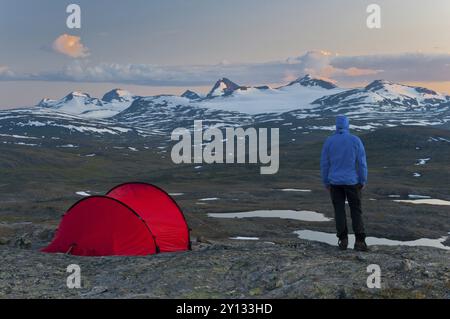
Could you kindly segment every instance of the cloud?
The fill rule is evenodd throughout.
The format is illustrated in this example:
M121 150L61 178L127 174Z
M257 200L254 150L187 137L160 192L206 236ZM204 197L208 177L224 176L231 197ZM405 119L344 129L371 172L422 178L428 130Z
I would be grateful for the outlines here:
M351 77L357 77L371 75L375 75L380 73L384 71L380 70L364 69L354 67L350 67L350 68L341 70L342 74Z
M352 67L364 69L383 70L383 77L392 81L424 81L429 82L450 81L450 54L438 54L416 53L405 53L403 54L377 55L353 56L341 56L333 60L333 65L338 68L347 68ZM371 74L367 74L364 78L368 80L376 78Z
M201 86L208 85L222 77L227 77L241 84L248 85L273 84L286 83L306 74L310 74L316 77L337 81L339 85L368 82L377 79L383 79L400 82L411 82L450 81L450 54L434 54L410 53L390 55L341 56L327 51L315 50L306 52L300 56L280 61L275 61L263 63L248 63L238 64L229 62L212 65L163 66L147 64L129 64L107 63L93 64L86 60L76 59L60 70L54 70L25 74L18 74L5 67L0 69L0 80L57 81L130 84L158 86Z
M88 48L84 46L81 42L81 38L77 36L74 36L66 34L62 34L54 41L52 45L52 49L56 52L66 55L73 58L83 58L89 56L89 52Z
M324 51L310 51L296 58L287 60L290 64L294 65L296 70L291 74L297 74L298 72L309 73L317 77L332 79L342 83L361 82L367 82L379 79L384 79L399 82L411 82L415 81L424 82L437 82L450 81L450 54L420 53L384 54L352 56L344 56Z
M359 77L369 75L375 75L381 73L383 70L367 68L361 68L353 66L337 67L333 63L339 55L326 51L318 50L316 51L310 51L299 57L292 59L288 59L288 63L292 64L296 64L298 69L305 74L310 74L315 77L329 79L336 77Z
M9 67L5 65L0 65L0 78L5 78L3 79L11 78L9 79L14 78L15 74L11 71Z

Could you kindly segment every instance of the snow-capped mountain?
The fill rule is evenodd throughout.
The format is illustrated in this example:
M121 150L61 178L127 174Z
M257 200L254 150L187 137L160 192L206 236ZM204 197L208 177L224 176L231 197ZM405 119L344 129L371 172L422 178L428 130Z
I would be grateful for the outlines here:
M120 89L114 89L105 94L102 99L94 98L87 93L73 92L59 100L43 99L37 106L39 107L53 109L57 111L89 118L106 118L114 116L124 110L131 105L135 98L132 94L127 91Z
M436 107L449 101L449 97L428 89L420 87L415 87L403 85L381 80L376 80L365 87L346 91L341 93L329 96L323 97L313 102L313 104L336 107L352 105L363 105L376 107L378 110L395 111L405 111L413 109L426 109Z
M204 125L211 127L227 127L247 125L254 122L252 115L236 112L221 110L204 108L200 106L195 101L192 103L186 98L174 96L159 96L157 97L145 97L136 99L130 107L124 111L110 119L122 124L154 133L162 133L169 132L178 127L191 127L194 120L203 120Z
M39 102L38 106L47 108L51 108L60 110L68 112L69 111L78 112L92 106L101 106L102 104L100 100L96 98L92 98L89 94L75 91L70 93L66 96L59 100L53 100L46 98Z
M221 86L220 83L229 83L222 80L218 81L209 94L210 98L204 99L196 103L200 107L235 112L245 113L254 115L265 113L281 113L291 111L297 109L309 109L313 107L312 102L321 97L342 92L343 90L336 87L333 83L312 78L311 76L307 75L285 86L273 89L268 86L251 87L241 86L235 84L227 86L227 94L218 95L212 98L211 92L217 92Z
M244 87L228 80L219 80L210 92L216 91L223 83L227 84L228 93L219 96L202 98L189 98L190 94L184 94L184 97L166 96L139 98L126 110L116 115L113 119L125 125L162 132L178 127L190 127L193 120L202 119L206 125L220 127L268 123L293 129L308 130L334 130L333 120L337 114L345 114L352 118L354 129L371 130L380 127L403 125L431 125L442 124L450 120L450 98L446 96L424 88L406 86L385 81L376 81L362 88L346 90L336 87L333 83L305 76L285 86L274 89L267 87Z
M0 111L0 130L1 136L8 137L19 136L25 138L53 139L57 140L63 137L78 137L87 136L94 137L117 136L127 135L132 136L137 136L138 132L134 129L109 120L87 119L79 116L66 113L53 109L33 107L29 108Z
M343 90L336 87L333 83L311 77L307 75L285 86L273 89L268 86L262 86L252 87L239 85L226 78L219 79L204 98L189 89L181 95L182 99L167 95L160 96L158 100L164 100L166 105L170 107L187 106L213 110L254 115L264 113L280 113L300 109L309 109L313 107L312 102L321 97L342 92ZM72 93L60 100L43 100L38 106L55 109L59 111L90 118L105 118L114 117L131 106L134 101L141 98L123 90L115 89L105 94L102 99L93 98L83 93Z
M309 76L305 76L279 88L241 86L228 79L219 79L205 98L189 90L180 96L164 95L149 97L134 96L127 91L116 89L107 93L100 99L92 97L87 93L73 92L59 100L43 99L37 107L18 110L0 111L0 134L10 135L23 133L48 136L50 131L52 135L72 133L89 135L110 134L128 134L134 130L146 134L166 134L178 127L191 127L194 120L203 120L205 125L217 127L254 125L276 126L294 132L307 132L313 130L333 130L335 115L344 114L350 117L354 129L367 130L400 125L441 125L450 123L450 97L425 88L415 87L379 80L371 83L365 87L350 89L340 88L330 82Z
M343 92L323 97L318 99L312 103L323 116L331 116L337 114L345 114L354 119L376 122L391 123L387 125L409 124L410 125L433 125L442 124L450 120L450 97L422 87L414 87L381 80L376 80L365 87L347 90Z

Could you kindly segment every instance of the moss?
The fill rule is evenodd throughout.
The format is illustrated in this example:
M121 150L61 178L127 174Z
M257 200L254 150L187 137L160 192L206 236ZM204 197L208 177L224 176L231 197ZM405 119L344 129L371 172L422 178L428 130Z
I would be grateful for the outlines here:
M257 288L254 288L249 291L249 295L252 296L257 296L262 295L263 291L263 288L259 287L255 287Z

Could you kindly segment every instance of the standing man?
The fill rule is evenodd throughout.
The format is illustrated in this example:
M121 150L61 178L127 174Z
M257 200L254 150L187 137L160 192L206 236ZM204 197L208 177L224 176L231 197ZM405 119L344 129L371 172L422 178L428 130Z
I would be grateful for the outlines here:
M349 133L349 121L347 117L343 116L338 116L336 120L336 132L327 139L323 147L321 158L321 170L322 180L326 188L329 190L334 208L337 233L339 239L338 243L340 250L346 250L348 246L348 233L345 206L347 200L350 207L352 222L352 227L356 238L354 249L358 251L369 251L365 239L366 235L362 215L362 207L361 200L362 190L365 186L367 182L367 167L366 156L364 146L359 138Z

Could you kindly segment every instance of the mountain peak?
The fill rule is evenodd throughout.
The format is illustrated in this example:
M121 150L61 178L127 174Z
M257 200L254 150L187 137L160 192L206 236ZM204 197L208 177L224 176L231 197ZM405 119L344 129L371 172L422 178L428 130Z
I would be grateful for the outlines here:
M81 97L89 97L91 96L87 93L78 91L74 91L70 93L69 94L69 95Z
M219 79L215 84L211 91L208 93L207 97L210 98L220 96L225 96L230 95L235 91L241 88L242 87L238 85L232 81L227 78L223 78Z
M102 97L102 101L108 102L117 101L121 102L128 101L132 98L132 94L129 92L125 90L118 88L117 88L108 92Z
M73 91L63 98L67 101L71 100L75 98L85 98L89 99L92 97L88 94L83 92L76 91Z
M332 82L320 79L314 78L309 74L306 75L302 77L300 77L296 80L288 84L287 86L291 86L297 84L298 84L305 87L320 87L326 89L333 89L338 87L333 83Z
M395 83L385 80L384 80L378 79L380 80L375 80L366 86L365 89L369 91L375 91L384 88L389 85L394 85Z
M238 85L229 79L225 77L224 77L222 78L217 81L222 82L223 82L227 84L228 85Z
M187 98L191 100L201 99L200 98L200 96L195 92L190 90L186 90L181 96L182 97Z
M435 96L436 97L443 98L443 96L435 91L427 88L422 87L410 86L398 83L391 82L386 80L375 80L369 84L364 88L366 91L379 93L378 91L392 92L392 94L397 94L413 96L414 95L428 96L428 98Z
M44 98L36 105L39 107L48 107L49 105L52 101L50 98Z

